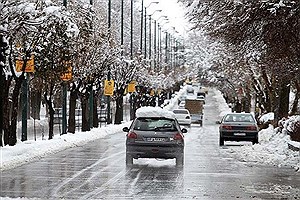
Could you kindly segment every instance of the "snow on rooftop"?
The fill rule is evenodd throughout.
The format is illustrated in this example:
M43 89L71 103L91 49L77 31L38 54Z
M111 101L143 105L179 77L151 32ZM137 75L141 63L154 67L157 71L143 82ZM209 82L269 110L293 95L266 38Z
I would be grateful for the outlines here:
M138 109L137 109L136 113L136 117L163 117L173 119L175 119L175 116L173 112L167 110L160 107L155 107L145 106L147 107L142 107Z

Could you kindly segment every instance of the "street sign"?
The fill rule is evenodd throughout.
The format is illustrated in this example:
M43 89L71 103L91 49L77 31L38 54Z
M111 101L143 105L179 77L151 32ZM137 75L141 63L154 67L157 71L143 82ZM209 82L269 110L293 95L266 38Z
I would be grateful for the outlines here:
M64 81L68 81L72 79L72 66L69 66L67 71L65 72L61 75L61 79Z
M33 55L29 58L31 59L28 59L26 63L25 72L33 72L35 71L34 66L34 55ZM22 70L24 62L24 60L18 59L16 61L16 70L17 72L21 72L24 70Z
M150 96L154 96L155 94L155 90L153 88L150 92Z
M131 81L128 85L128 92L135 92L135 89L136 81Z
M104 95L108 96L112 96L113 95L114 87L114 81L112 80L105 80L104 89Z

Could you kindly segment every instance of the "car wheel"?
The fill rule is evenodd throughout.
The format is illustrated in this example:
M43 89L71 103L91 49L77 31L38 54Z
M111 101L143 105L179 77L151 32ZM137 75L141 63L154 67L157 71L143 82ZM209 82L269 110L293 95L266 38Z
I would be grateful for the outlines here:
M176 157L176 166L183 166L184 164L184 155L183 154Z
M131 155L127 154L126 155L126 165L133 165L133 157Z
M219 140L219 145L222 146L224 145L224 138L220 137Z
M252 143L253 145L258 143L258 138L257 138L253 140Z

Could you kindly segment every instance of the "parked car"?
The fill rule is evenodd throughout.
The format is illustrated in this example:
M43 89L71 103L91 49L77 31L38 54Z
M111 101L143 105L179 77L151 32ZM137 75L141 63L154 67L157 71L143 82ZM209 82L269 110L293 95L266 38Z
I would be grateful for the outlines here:
M166 110L159 107L140 107L136 112L136 117L129 128L124 126L123 131L127 133L126 136L126 165L133 165L133 159L146 158L176 159L176 165L181 166L184 164L184 137L183 133L187 133L187 129L183 128L181 129L179 124L175 117L174 113Z
M179 109L174 109L173 112L174 113L177 120L180 125L186 125L190 126L191 124L191 117L190 112L186 109L183 108Z
M251 113L231 113L225 115L220 122L219 131L220 134L219 141L220 146L224 145L224 141L252 141L253 144L258 143L258 131L259 131L257 123L255 119Z

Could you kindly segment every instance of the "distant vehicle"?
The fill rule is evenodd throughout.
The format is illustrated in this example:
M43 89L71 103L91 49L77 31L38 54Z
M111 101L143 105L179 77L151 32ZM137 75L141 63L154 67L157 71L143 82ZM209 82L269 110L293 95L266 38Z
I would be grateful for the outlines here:
M176 165L181 167L184 163L184 137L183 133L187 133L187 129L183 128L181 129L179 124L175 117L174 113L166 110L159 107L140 107L136 112L136 119L132 123L130 127L124 127L122 131L127 132L126 137L126 165L133 165L133 159L147 158L176 159Z
M178 108L183 108L184 110L185 106L185 101L181 101L178 106Z
M190 112L192 123L199 123L201 127L203 124L203 102L202 100L187 98L185 101L185 108Z
M220 133L219 142L220 146L224 146L224 141L252 141L253 144L258 143L258 128L257 123L255 119L251 113L229 113L231 114L226 114L222 119L220 123L219 132Z
M186 125L190 126L191 124L191 117L190 112L186 109L174 109L173 112L174 113L177 120L180 125Z
M206 94L204 90L203 91L201 90L197 92L197 97L200 96L202 96L206 97Z
M208 93L208 88L206 87L202 87L202 88L207 95Z
M192 94L190 93L194 94L194 88L191 86L187 86L187 91L186 89L187 93L188 94Z
M178 96L180 97L178 98L180 102L182 101L186 101L184 100L188 97L185 95L180 95L182 96Z
M198 98L196 99L202 101L203 104L205 104L205 96L201 95L198 96L198 94L196 98Z

